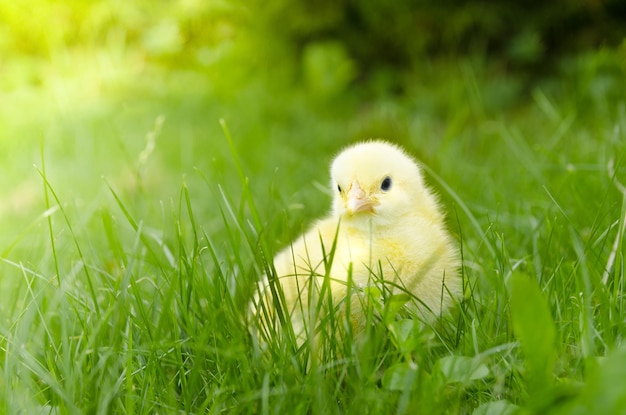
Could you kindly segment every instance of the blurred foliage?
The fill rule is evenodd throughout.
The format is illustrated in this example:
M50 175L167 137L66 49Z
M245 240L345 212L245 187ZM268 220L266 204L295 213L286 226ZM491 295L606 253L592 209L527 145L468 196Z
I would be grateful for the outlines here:
M266 2L233 0L127 1L116 0L70 1L26 0L0 3L0 85L4 99L0 101L0 137L21 139L0 139L0 162L13 169L0 178L0 196L9 186L31 188L14 179L31 173L32 165L40 160L37 142L44 136L54 159L68 161L61 171L74 178L93 169L88 156L105 153L112 155L96 178L125 170L119 167L133 161L145 145L145 136L159 116L165 116L161 147L168 146L163 164L193 167L207 144L200 140L212 141L210 156L216 170L224 169L226 153L216 119L234 120L233 135L245 143L247 162L254 169L274 169L274 164L253 155L269 145L282 149L279 164L291 170L300 151L284 144L293 139L291 133L279 133L280 125L300 128L301 150L314 151L322 144L373 137L388 137L408 146L421 137L438 136L417 145L425 162L435 162L437 152L459 137L492 138L495 132L472 132L482 118L499 116L504 111L515 110L521 99L534 100L551 121L566 128L574 117L585 117L579 109L591 106L600 114L614 119L626 71L626 42L617 47L623 33L621 3L613 0L578 3L562 0L540 3L442 1L411 0L354 2L349 0L316 2L273 0ZM542 64L547 56L600 43L605 47L562 58L531 85L520 73L511 73L508 62ZM313 176L325 171L325 167L302 173ZM35 191L23 191L20 200L28 200ZM474 154L477 146L457 147ZM264 140L249 140L252 131ZM144 177L162 175L158 168ZM178 140L188 140L188 146L178 146ZM554 99L564 102L557 111Z
M275 33L298 50L303 50L312 42L333 40L342 44L357 64L361 74L368 74L375 70L388 67L397 69L420 65L423 59L434 56L474 53L488 54L514 66L531 66L538 69L562 54L604 45L613 46L620 44L626 32L626 4L619 0L582 1L558 0L548 2L535 0L522 2L507 0L488 1L448 0L441 1L423 0L400 0L391 2L383 0L360 1L350 0L315 2L275 0L256 3L255 12L262 20L264 29Z
M546 74L562 56L596 47L618 47L626 35L626 3L620 0L575 1L567 0L518 2L509 0L486 1L482 0L400 0L396 1L372 0L364 2L350 0L311 2L300 0L243 1L239 0L124 1L118 0L59 2L26 0L0 3L0 46L5 57L15 54L34 59L47 58L65 48L113 47L133 50L139 59L205 69L217 84L230 86L235 82L265 73L279 85L289 86L293 80L304 80L317 95L331 96L344 91L353 80L369 80L375 89L380 82L384 90L404 88L399 72L421 70L433 57L456 57L475 54L487 56L498 62L500 70L520 69L531 73ZM10 74L36 83L41 81L35 74L18 70ZM214 71L214 64L226 62L228 70Z
M564 413L615 413L624 406L620 387L625 358L623 351L596 362L590 358L622 343L624 319L617 317L624 309L619 292L610 303L599 281L596 325L585 333L583 321L590 299L576 300L585 285L575 277L590 263L590 274L599 277L619 219L623 216L623 195L614 189L614 180L624 182L626 50L623 1L614 0L537 2L429 0L364 1L204 0L67 1L25 0L0 2L0 165L1 256L15 258L48 277L55 273L39 264L52 256L46 240L59 240L61 269L70 269L76 261L60 211L47 207L61 205L105 272L116 269L123 243L111 239L103 246L100 236L125 222L107 186L115 189L148 234L177 247L179 227L174 227L168 212L181 203L180 182L189 189L199 229L206 230L226 259L231 259L223 205L237 206L241 188L218 119L226 119L271 243L279 249L328 208L327 167L333 153L348 143L371 137L385 137L406 147L435 172L427 177L449 209L450 225L463 241L468 278L475 281L479 325L461 338L457 357L438 360L432 372L443 385L468 384L459 391L475 396L476 413L512 413L523 401L524 384L515 373L525 363L536 370L555 366L558 382L535 377L536 390L547 384L547 398L534 394L540 408L558 404L553 397L565 400ZM493 293L513 266L540 282L541 290L517 285L517 299L536 299L511 308ZM358 388L357 393L380 405L375 393L397 392L398 381L417 372L404 362L385 373L382 383L387 390ZM8 277L0 278L0 291L10 293L23 281L21 267L12 267ZM525 359L509 352L508 311ZM39 171L44 172L59 199L45 203ZM22 299L0 303L0 314L18 315ZM242 391L236 369L231 383L213 383ZM552 321L557 325L557 360L553 361ZM503 358L472 359L478 349ZM607 166L616 162L615 177L607 177ZM133 240L133 230L124 228L124 239ZM576 247L584 242L587 262ZM240 355L233 355L233 367L240 367ZM26 318L23 338L31 338ZM54 230L46 228L48 218L54 219ZM234 343L224 335L229 351Z

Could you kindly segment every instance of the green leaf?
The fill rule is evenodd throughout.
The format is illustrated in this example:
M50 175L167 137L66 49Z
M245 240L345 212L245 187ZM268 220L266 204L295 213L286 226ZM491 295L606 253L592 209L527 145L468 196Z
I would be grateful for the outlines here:
M417 375L417 368L415 364L412 363L402 362L389 367L383 375L382 384L385 389L395 391L402 391L411 387L415 382Z
M405 319L404 320L394 321L388 324L388 328L392 335L391 338L394 344L400 351L405 352L414 351L417 347L416 331L418 324L415 320Z
M624 392L624 379L626 379L626 348L622 348L612 352L605 358L599 359L596 364L589 364L588 371L584 385L578 397L567 405L560 411L555 413L561 415L596 414L622 414L626 413L626 395Z
M513 404L506 400L499 400L497 401L489 402L481 405L473 411L472 415L510 415L516 412L519 408L518 406Z
M396 316L405 304L410 301L411 297L407 294L396 294L393 295L385 301L384 319L387 324L391 324L395 320Z
M556 333L549 306L538 285L535 281L523 274L514 274L511 278L511 316L514 333L519 340L524 354L528 378L529 387L532 392L539 392L552 384L552 372L555 361L555 347Z
M477 358L473 358L464 356L447 356L440 359L435 365L433 370L433 374L437 373L444 384L455 383L461 383L466 384L472 381L482 379L490 375L489 368Z

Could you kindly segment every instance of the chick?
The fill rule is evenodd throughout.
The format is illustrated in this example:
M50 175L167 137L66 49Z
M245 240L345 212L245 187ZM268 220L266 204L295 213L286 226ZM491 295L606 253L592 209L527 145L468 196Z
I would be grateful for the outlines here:
M348 285L357 289L366 287L377 278L394 287L393 292L403 289L419 298L421 316L438 316L451 305L461 290L458 249L445 228L443 215L436 197L426 186L420 169L414 160L396 145L383 141L369 141L350 146L337 155L330 167L331 185L334 195L330 216L314 223L308 231L276 255L273 261L276 279L284 295L282 307L288 315L296 335L300 337L315 327L316 306L320 296L328 296L321 289L325 280L334 304L338 304L346 297ZM269 279L265 277L260 284L260 295L256 296L254 308L263 320L276 318L275 302L281 290L272 289ZM359 315L353 311L352 317Z

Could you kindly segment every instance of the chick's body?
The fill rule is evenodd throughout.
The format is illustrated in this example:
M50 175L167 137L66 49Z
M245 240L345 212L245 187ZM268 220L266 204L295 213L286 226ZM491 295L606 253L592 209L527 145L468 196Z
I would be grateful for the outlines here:
M461 285L458 273L458 251L446 230L437 200L425 185L418 165L398 147L383 141L373 141L358 144L347 148L336 157L331 166L331 186L335 193L332 211L329 217L315 222L310 229L278 254L273 261L277 279L284 293L285 307L289 312L296 334L304 328L303 319L308 317L308 308L327 274L335 305L346 296L349 277L357 289L367 286L375 276L415 295L422 304L420 311L424 314L438 315L451 305L453 297L460 293ZM261 291L266 293L261 298L269 299L267 277L262 283Z

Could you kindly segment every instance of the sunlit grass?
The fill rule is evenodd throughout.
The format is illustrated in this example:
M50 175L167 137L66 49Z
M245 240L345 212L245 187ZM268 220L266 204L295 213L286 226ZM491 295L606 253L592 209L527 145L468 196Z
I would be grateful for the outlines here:
M626 205L624 164L626 105L610 86L623 86L623 79L606 73L614 58L603 52L568 62L580 71L563 70L563 80L546 78L526 91L521 79L495 71L479 56L459 63L433 62L408 85L406 95L393 96L358 90L328 102L310 98L302 88L262 79L217 86L218 74L192 69L167 69L113 40L105 48L60 54L41 67L20 60L31 76L28 87L13 89L14 105L1 104L0 144L3 167L0 212L0 288L0 413L476 413L617 413L625 411L619 388L624 375L623 335L625 327L623 240ZM297 343L280 324L268 331L263 342L253 334L249 305L256 282L268 270L267 261L328 207L327 163L348 142L378 136L399 142L424 162L429 182L445 203L449 227L462 246L465 300L433 327L425 326L408 309L369 309L365 332L356 337L340 314L330 313L315 342ZM372 289L363 299L378 300L384 293ZM17 67L13 74L16 86L24 82Z

